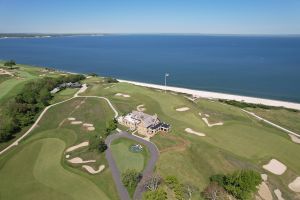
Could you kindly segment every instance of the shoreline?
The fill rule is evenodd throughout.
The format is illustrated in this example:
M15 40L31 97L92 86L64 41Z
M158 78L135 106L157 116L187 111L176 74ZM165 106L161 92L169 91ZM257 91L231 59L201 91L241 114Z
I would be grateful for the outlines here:
M268 99L253 97L237 95L224 93L214 92L199 90L184 88L171 86L167 86L155 84L145 83L141 82L118 79L116 79L120 82L129 83L134 85L157 89L170 91L187 94L203 98L210 99L218 99L233 100L241 102L256 104L260 104L270 106L279 107L283 107L291 109L300 110L300 103L289 102L277 100Z

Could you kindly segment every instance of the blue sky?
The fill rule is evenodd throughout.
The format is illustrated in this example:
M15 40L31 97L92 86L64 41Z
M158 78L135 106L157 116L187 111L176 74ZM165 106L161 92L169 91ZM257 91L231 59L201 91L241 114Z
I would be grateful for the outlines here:
M300 34L300 0L0 0L0 32L13 32L30 33L34 32L45 33L181 33L226 34Z

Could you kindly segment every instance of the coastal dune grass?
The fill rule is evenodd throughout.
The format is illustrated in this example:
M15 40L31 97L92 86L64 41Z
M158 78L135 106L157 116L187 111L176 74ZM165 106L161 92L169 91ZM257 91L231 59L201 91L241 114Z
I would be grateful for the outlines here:
M110 98L120 113L125 114L136 109L136 106L143 104L147 109L147 113L152 114L157 113L161 120L171 124L173 130L167 134L181 138L180 140L168 137L163 134L152 138L162 152L155 170L163 176L175 175L184 182L189 182L202 189L206 186L209 180L209 176L219 173L229 173L235 170L243 168L248 168L256 170L261 173L266 173L270 176L269 183L272 190L278 188L283 192L283 196L287 199L292 199L297 195L289 190L288 185L292 180L300 174L300 154L298 153L300 149L300 145L292 142L287 134L246 114L239 108L216 101L205 99L198 99L194 101L189 100L180 94L175 95L171 92L164 93L164 91L131 85L126 83L119 83L108 89L104 89L103 84L96 82L90 82L90 87L85 94L90 95L97 95L101 94ZM265 164L272 158L278 159L289 167L286 173L280 176L275 176L265 171L261 166ZM221 121L225 124L221 126L209 127L202 121L203 114L208 114L208 120L213 123ZM205 138L189 134L184 131L186 127L206 134ZM115 93L126 93L132 97L126 99L116 98ZM191 108L184 112L177 112L176 108L185 106ZM295 119L291 119L291 123L296 123L299 119L298 115Z

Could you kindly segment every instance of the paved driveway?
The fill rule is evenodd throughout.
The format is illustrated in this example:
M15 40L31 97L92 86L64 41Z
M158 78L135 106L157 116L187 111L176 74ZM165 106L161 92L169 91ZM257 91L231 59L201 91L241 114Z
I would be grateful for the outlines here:
M146 146L148 149L151 155L150 159L148 160L147 165L143 172L143 177L137 187L133 198L134 200L138 200L142 199L142 193L145 191L141 183L142 183L144 178L148 176L151 176L155 167L155 164L159 156L159 152L156 146L151 142L147 141L143 139L130 134L126 132L122 132L114 134L108 136L105 141L108 146L108 148L105 153L107 161L108 161L109 167L111 170L113 178L119 194L121 200L129 200L130 198L127 190L122 183L121 178L121 174L116 165L116 163L114 159L113 158L112 153L110 147L111 142L119 138L126 138L137 141L137 142L142 144Z

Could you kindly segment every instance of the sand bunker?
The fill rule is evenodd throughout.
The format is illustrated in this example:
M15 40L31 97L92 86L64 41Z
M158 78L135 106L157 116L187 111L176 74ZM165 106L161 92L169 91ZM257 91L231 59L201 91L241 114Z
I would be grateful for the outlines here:
M264 165L263 164L263 168L271 172L272 173L277 175L281 175L286 171L287 167L282 163L275 159L272 159L268 164Z
M189 110L191 108L185 107L180 107L182 108L177 108L176 111L183 112Z
M86 127L93 127L95 125L88 123L83 123L83 126Z
M206 123L208 127L218 126L223 125L223 122L220 122L211 124L209 123L207 118L202 118L202 120Z
M67 159L71 156L69 154L65 156Z
M300 144L300 138L299 138L292 134L289 134L290 137L293 142L298 143Z
M89 163L93 163L97 161L95 160L87 160L85 161L81 159L83 158L78 157L74 157L76 158L73 158L67 161L74 164L76 164Z
M265 182L262 182L259 186L259 188L258 193L263 200L271 200L273 199L272 196L271 192L268 186Z
M66 152L70 152L80 148L83 147L85 147L89 145L89 142L87 141L85 142L83 142L74 146L70 147L66 150Z
M197 132L193 130L190 128L186 128L185 130L186 132L200 136L205 136L205 134L203 133Z
M94 131L95 129L95 127L87 127L87 130L90 131Z
M71 124L75 125L82 124L82 121L72 121Z
M288 186L292 191L296 192L300 192L300 177L297 177L294 181L289 184Z
M201 112L197 113L200 115L198 116L202 116L202 113Z
M72 121L77 120L75 118L71 117L68 118L69 121Z
M282 194L280 190L279 189L275 189L277 190L274 190L274 192L278 200L285 200L282 196Z
M117 93L117 94L114 95L117 96L121 96L127 98L131 97L129 96L131 95L121 93Z
M261 174L261 177L263 181L267 181L268 177L268 175L266 174Z
M137 107L137 111L138 111L142 112L146 110L146 108L144 108L144 104L139 105Z
M99 170L94 170L91 166L85 165L83 165L82 168L83 168L91 174L95 174L99 173L104 170L105 166L106 165L100 165L98 169Z
M210 115L209 114L205 114L204 113L205 117L210 117Z

